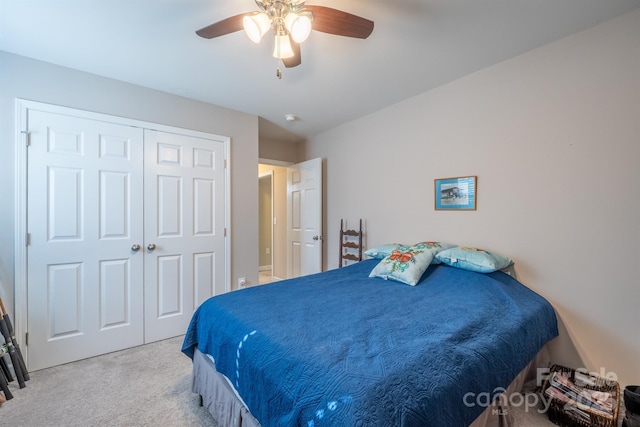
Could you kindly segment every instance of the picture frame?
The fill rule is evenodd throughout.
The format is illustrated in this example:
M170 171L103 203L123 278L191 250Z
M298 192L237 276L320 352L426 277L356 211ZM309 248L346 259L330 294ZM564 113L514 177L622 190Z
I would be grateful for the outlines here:
M464 176L439 179L434 179L434 184L435 190L434 194L435 204L435 210L476 210L477 204L477 176Z

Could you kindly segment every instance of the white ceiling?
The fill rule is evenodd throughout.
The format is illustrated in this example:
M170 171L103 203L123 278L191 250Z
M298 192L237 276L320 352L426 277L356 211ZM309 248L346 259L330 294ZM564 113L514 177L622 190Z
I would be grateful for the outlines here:
M291 69L284 68L271 57L272 41L268 36L257 46L242 31L211 40L198 37L195 30L232 15L257 10L253 0L0 0L0 49L9 52L191 98L259 116L261 137L297 141L380 109L516 55L640 7L640 0L311 0L307 3L336 8L375 21L374 31L366 41L314 32L302 46L302 65ZM288 112L300 118L292 123L284 120ZM282 80L275 76L279 65L283 73Z

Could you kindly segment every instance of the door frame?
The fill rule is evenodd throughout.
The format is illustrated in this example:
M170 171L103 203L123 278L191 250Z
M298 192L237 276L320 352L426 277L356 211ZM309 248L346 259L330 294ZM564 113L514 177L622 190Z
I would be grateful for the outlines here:
M270 198L271 200L269 208L270 212L270 226L271 230L270 235L271 236L270 243L270 254L271 275L273 278L274 252L273 248L274 244L274 226L273 222L274 214L274 176L273 169L264 173L258 175L258 179L259 183L261 179L269 177L270 183ZM260 262L258 262L259 266L260 270ZM259 229L260 232L260 226ZM259 258L260 261L260 255Z
M230 220L231 216L230 183L231 170L230 147L231 137L198 131L95 112L16 98L15 105L15 147L15 230L14 239L15 243L14 280L14 327L16 339L23 352L28 353L28 349L26 333L28 331L27 294L28 277L27 270L28 223L27 218L27 172L28 146L29 142L27 118L29 110L34 110L65 115L146 129L152 129L169 133L174 133L223 142L224 146L225 168L225 221L225 292L229 292L231 288L230 278L231 268L230 250L231 234ZM25 354L26 361L29 355Z
M285 228L283 237L282 233L276 234L276 224L272 224L272 276L280 280L288 278L287 255L287 246L286 242L287 238L287 233L286 226L288 219L288 214L286 211L286 176L285 179L285 186L283 195L285 204L284 212L278 217L281 224L284 224ZM259 165L283 167L286 168L294 164L294 162L277 160L265 158L259 158ZM284 272L281 276L274 276L276 262L281 263L283 259L285 263ZM281 200L274 197L272 200L272 207L274 211L272 217L276 215L275 206ZM272 197L275 190L275 174L273 174L273 170L271 170L272 176ZM276 241L281 239L284 239L284 244L279 245L279 249L276 253Z

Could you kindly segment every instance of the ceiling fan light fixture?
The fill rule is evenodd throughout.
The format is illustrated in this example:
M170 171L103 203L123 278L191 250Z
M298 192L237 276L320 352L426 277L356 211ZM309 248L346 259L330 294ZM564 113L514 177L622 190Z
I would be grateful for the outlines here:
M271 26L271 22L269 17L263 12L244 16L242 21L245 32L250 39L255 43L259 43L261 40L264 34L268 31Z
M311 17L307 14L298 14L293 12L289 12L286 16L284 20L285 27L289 32L293 40L297 43L301 43L305 41L308 37L312 29L311 24Z
M305 5L306 0L254 0L260 10L233 15L195 31L198 36L208 39L215 38L239 31L243 29L251 40L257 44L269 30L273 30L275 44L273 50L273 57L282 60L284 67L291 68L301 65L301 45L308 37L313 30L323 33L347 37L365 39L373 32L374 22L353 14L329 7L314 5Z
M280 34L276 33L274 46L273 57L280 59L285 59L293 57L294 53L291 45L289 35L285 33Z

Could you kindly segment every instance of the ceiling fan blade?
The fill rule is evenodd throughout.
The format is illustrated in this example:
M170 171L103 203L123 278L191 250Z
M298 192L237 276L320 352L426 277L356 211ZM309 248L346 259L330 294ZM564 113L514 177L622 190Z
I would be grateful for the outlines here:
M374 26L374 22L370 20L342 11L328 7L313 5L305 5L304 9L310 10L313 14L314 18L312 24L312 28L317 31L337 35L365 39L372 33Z
M242 21L244 16L251 13L245 13L230 17L200 29L195 33L204 38L210 39L238 31L243 30L243 25Z
M283 59L283 64L288 68L292 68L297 66L301 64L301 55L300 44L292 40L290 35L291 46L295 56Z

